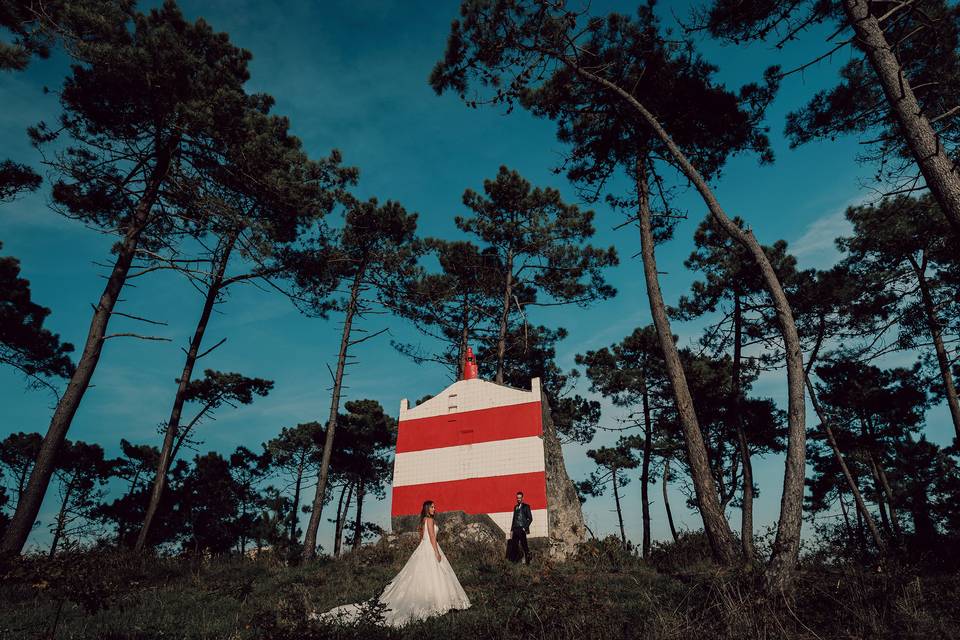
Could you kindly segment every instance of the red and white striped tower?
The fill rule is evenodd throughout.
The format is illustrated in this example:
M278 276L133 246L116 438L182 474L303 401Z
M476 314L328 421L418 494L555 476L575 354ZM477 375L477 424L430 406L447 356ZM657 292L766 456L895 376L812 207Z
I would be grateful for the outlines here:
M418 515L424 500L434 500L441 511L463 511L469 514L487 514L507 533L510 527L516 492L521 490L534 515L529 537L544 537L548 535L547 499L540 382L539 378L532 379L530 392L479 379L472 351L468 348L462 378L419 406L410 409L407 399L401 400L392 493L392 517Z

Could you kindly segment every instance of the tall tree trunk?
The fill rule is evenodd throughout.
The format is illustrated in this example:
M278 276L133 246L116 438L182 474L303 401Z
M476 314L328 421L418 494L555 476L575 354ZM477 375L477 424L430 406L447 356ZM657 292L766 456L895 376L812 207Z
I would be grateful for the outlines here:
M247 509L247 503L246 498L243 499L241 510L240 521L244 523L243 527L240 531L240 549L241 557L245 557L245 549L247 541L247 525L246 521Z
M357 504L355 517L354 538L352 547L354 551L359 549L361 545L362 533L362 510L365 493L365 489L363 479L358 480L357 495Z
M844 524L848 537L854 538L854 531L851 524L847 507L843 497L843 492L838 490L838 501L840 505L842 516L844 520Z
M511 249L508 253L506 263L506 279L504 291L504 297L499 329L497 348L497 364L495 381L500 384L503 384L504 374L504 362L506 346L506 337L508 329L509 311L513 285L513 263L514 257Z
M884 469L871 454L870 461L874 467L889 508L892 528L897 539L902 538L902 529L899 520L896 504L896 500Z
M857 517L857 530L858 538L861 544L860 545L861 549L866 547L865 540L865 536L863 531L864 525L862 514L859 510L856 511Z
M64 393L59 399L30 476L30 480L0 543L0 553L20 553L35 522L54 470L58 454L100 359L109 321L118 300L137 250L141 233L147 225L161 185L169 169L173 144L159 152L156 164L150 174L145 191L132 215L122 240L116 250L116 259L105 287L95 308L84 347L76 368Z
M954 379L951 370L950 360L943 341L941 325L938 317L925 273L926 263L925 259L923 265L919 264L911 254L908 258L917 278L926 319L929 331L934 344L939 368L951 417L958 442L960 442L960 401Z
M767 572L768 583L774 590L788 586L792 579L799 553L805 474L806 439L804 393L804 374L801 347L792 311L782 286L767 255L750 230L742 229L728 217L705 180L653 115L629 92L610 81L588 71L569 58L563 58L563 62L579 75L616 93L635 109L665 146L678 167L696 188L711 214L729 236L748 250L757 266L776 313L778 323L784 343L788 388L788 440L782 496L776 536Z
M640 157L636 164L642 260L651 312L663 355L685 441L689 465L699 508L715 559L726 566L734 562L736 553L732 535L719 502L716 485L710 467L706 448L670 325L657 274L649 201L649 187L645 164L646 158Z
M332 394L329 417L324 439L324 445L315 496L313 500L311 514L304 540L303 559L309 560L315 557L318 532L326 490L339 408L343 377L350 340L353 320L358 308L358 300L365 268L359 266L351 287L350 296L345 312L344 322Z
M172 457L174 442L180 429L180 421L187 391L198 356L200 347L213 309L220 292L226 268L237 237L235 233L224 239L221 252L213 266L213 275L209 283L201 313L188 349L175 395L162 446L149 501L142 526L135 545L135 551L140 552L146 546L149 532L162 498Z
M461 333L460 342L458 350L458 370L455 377L458 380L462 378L465 370L467 349L469 338L469 293L464 293L461 314Z
M626 550L627 544L619 494L617 471L616 467L611 468L611 474L615 504L619 524L622 546Z
M752 464L749 446L744 428L741 383L742 343L742 307L739 292L734 291L734 334L731 389L733 416L737 435L742 468L741 542L745 562L752 563L755 558L753 539L753 487Z
M843 7L848 21L855 31L857 44L864 52L872 67L883 90L885 97L926 183L952 230L956 242L960 242L960 180L955 165L940 140L930 121L923 112L916 98L909 79L901 66L877 19L870 11L871 3L866 0L843 0Z
M301 454L301 459L298 465L294 491L294 495L289 518L289 539L292 544L296 544L297 540L296 530L299 519L300 499L302 480L305 467L305 462L306 454Z
M874 485L874 494L875 498L881 518L881 524L891 538L895 537L891 522L887 512L885 498L878 472L875 464L872 455L868 454L868 461Z
M650 552L651 544L651 525L649 491L650 466L652 451L652 420L649 403L649 394L645 379L642 388L642 405L644 416L644 442L641 469L642 530L643 535L642 546L642 557L647 558Z
M666 514L672 538L675 543L678 542L678 535L674 523L670 506L668 494L669 469L670 465L670 457L664 457L664 466L662 474L662 492Z
M349 481L342 487L339 499L335 525L335 532L333 550L333 554L335 558L339 558L341 554L342 536L342 532L346 514L352 499L352 495L353 483ZM346 493L346 501L343 500ZM346 492L349 487L349 493Z
M55 530L50 549L48 554L48 558L53 558L65 528L66 516L66 512L76 479L76 472L68 484L64 496L62 504L57 517Z
M834 456L843 474L848 487L855 500L857 511L862 517L871 533L874 543L881 552L886 551L886 545L881 535L874 519L868 509L857 484L841 452L829 420L821 406L807 372L806 377L806 386L811 403L821 423Z

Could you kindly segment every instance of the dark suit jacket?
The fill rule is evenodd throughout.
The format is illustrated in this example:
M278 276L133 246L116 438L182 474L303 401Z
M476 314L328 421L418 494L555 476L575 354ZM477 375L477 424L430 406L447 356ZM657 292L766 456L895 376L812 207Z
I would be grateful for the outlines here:
M511 527L511 529L520 528L528 532L533 520L530 506L526 503L521 503L518 509L515 505Z

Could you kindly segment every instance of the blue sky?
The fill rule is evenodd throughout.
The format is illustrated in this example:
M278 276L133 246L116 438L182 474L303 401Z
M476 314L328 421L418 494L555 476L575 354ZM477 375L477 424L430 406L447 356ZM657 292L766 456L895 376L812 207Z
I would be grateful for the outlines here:
M449 238L458 237L452 218L462 211L461 194L495 175L501 163L518 170L536 185L557 187L569 202L577 198L565 180L551 173L565 150L555 139L552 125L519 111L507 115L494 109L470 110L453 96L437 97L425 81L435 61L442 55L450 22L457 13L457 3L390 0L302 2L287 1L215 0L181 3L188 17L203 17L252 53L250 90L271 93L314 158L340 148L346 163L361 168L359 195L397 200L420 215L420 233ZM845 56L841 54L787 80L767 116L777 162L760 168L753 157L734 158L715 188L726 210L747 220L763 243L786 238L803 266L828 266L837 256L832 239L845 231L844 208L874 196L865 185L871 169L857 164L858 140L847 139L790 150L782 135L784 116L820 88L829 86ZM277 385L269 397L242 409L222 411L198 433L207 448L228 452L240 444L255 448L287 426L324 417L329 405L327 364L335 363L339 324L303 317L285 300L252 287L236 289L211 322L206 345L228 338L201 366L273 379ZM157 425L168 415L182 356L202 300L193 289L171 275L159 275L125 292L124 312L168 322L161 331L172 343L110 340L68 437L99 443L116 456L120 438L158 445ZM47 189L0 209L1 254L19 257L36 301L54 310L47 326L75 345L81 345L102 283L100 263L108 255L111 239L49 211ZM572 368L575 354L613 343L650 320L639 261L628 258L639 250L635 230L613 230L621 218L599 205L596 244L617 246L623 261L608 274L620 295L589 309L539 309L531 312L531 321L568 328L570 336L559 348L560 365ZM66 60L58 56L34 63L26 73L0 75L0 145L4 156L39 166L40 156L26 142L25 128L41 119L54 120L58 104L42 87L57 87L66 71ZM445 372L429 365L417 366L395 352L384 335L357 348L358 361L347 381L346 398L375 398L396 416L400 400L436 393L448 383ZM719 77L732 87L756 80L769 63L792 67L823 53L823 41L810 38L780 52L763 45L735 49L706 41L701 50L721 68ZM9 369L0 369L0 438L13 431L46 431L54 400L43 392L25 390L22 380ZM689 214L671 242L658 249L662 288L669 303L685 293L696 274L685 273L681 263L691 250L693 229L706 212L700 202L689 196L682 201ZM783 460L773 457L755 462L761 493L756 505L758 528L776 520ZM612 533L616 525L610 497L589 500L584 512L595 532ZM625 519L630 537L640 537L639 484L635 481L627 488ZM392 338L418 340L417 333L401 321L374 315L363 326L374 331L389 326ZM576 480L592 470L583 446L566 448L567 469ZM945 407L936 407L928 416L930 439L945 443L950 433ZM754 392L784 402L785 378L773 373L760 379ZM671 500L680 527L697 528L700 518L682 508L683 497L674 489ZM658 491L653 493L653 535L660 540L669 536ZM53 504L47 501L31 543L44 544ZM680 0L658 6L666 23L687 12L688 5ZM365 506L365 515L387 526L389 505ZM696 339L699 325L674 326L685 345ZM615 426L617 413L605 404L604 425ZM613 441L616 435L600 433L593 446ZM329 540L331 527L324 522L320 541ZM595 12L610 10L601 3L594 3ZM621 11L636 5L616 2Z

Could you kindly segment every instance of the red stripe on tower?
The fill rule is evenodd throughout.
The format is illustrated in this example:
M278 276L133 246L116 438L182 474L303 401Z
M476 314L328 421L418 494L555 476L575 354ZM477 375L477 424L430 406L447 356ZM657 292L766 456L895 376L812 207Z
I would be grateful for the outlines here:
M542 436L541 405L539 401L414 419L399 422L396 450L399 453L532 436Z
M460 510L474 514L510 511L515 503L515 492L524 487L524 500L534 509L543 509L547 508L545 484L545 472L541 472L456 480L452 481L395 487L393 491L392 515L411 515L418 514L425 499L433 500L440 511Z

